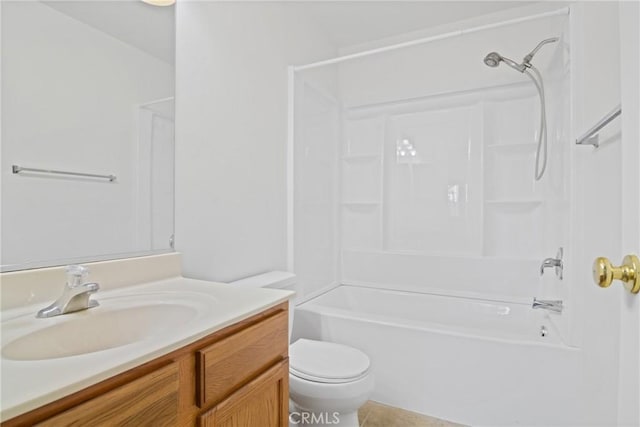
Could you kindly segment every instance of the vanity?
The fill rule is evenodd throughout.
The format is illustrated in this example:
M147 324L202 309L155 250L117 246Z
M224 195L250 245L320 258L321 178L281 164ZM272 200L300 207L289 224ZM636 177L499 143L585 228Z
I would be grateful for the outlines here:
M53 299L64 283L64 267L59 267L3 273L2 348L2 426L36 425L53 426L69 425L198 426L288 426L288 302L291 292L271 289L243 289L224 284L183 278L180 274L180 254L168 254L86 264L91 271L91 280L100 283L102 289L91 297L100 303L95 308L43 319L36 318L34 313ZM49 285L54 278L61 280L60 287Z

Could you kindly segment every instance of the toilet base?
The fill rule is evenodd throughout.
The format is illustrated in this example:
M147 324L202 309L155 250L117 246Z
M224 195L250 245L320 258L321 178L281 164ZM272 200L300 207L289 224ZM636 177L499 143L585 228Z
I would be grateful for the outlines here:
M357 411L368 399L374 388L374 375L370 372L364 376L353 381L342 383L325 383L308 381L290 373L289 380L290 402L294 403L290 407L290 421L294 424L290 427L336 427L358 427L358 420Z

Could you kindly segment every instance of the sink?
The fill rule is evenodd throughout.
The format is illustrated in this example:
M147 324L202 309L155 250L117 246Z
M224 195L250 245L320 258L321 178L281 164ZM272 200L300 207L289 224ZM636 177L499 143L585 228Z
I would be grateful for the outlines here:
M8 420L163 357L168 357L186 347L192 348L205 337L285 301L289 293L271 289L246 289L225 284L180 277L179 254L165 254L156 256L136 258L96 265L96 278L103 288L90 297L100 302L98 307L48 318L36 318L36 313L59 296L61 268L36 269L2 275L2 308L0 312L0 374L3 392L0 402L0 419Z
M158 301L148 301L131 304L130 300L123 304L115 303L111 300L100 301L102 305L100 307L56 317L53 325L47 324L47 319L29 319L28 323L37 325L2 346L2 357L9 360L26 361L52 359L87 354L119 347L155 337L162 337L164 333L181 327L197 318L205 308L203 301L179 300L176 302Z

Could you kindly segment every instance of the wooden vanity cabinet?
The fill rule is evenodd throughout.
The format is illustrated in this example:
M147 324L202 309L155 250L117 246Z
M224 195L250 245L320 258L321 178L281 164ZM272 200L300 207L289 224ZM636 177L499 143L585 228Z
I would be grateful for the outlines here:
M178 350L44 406L3 422L1 427L42 425L40 426L132 426L272 427L288 427L288 303L284 303L223 329Z

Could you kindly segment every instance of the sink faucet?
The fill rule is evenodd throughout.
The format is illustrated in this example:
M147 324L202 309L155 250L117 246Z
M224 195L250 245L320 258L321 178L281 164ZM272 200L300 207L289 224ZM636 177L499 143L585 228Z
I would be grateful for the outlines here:
M98 291L99 287L98 283L84 283L88 273L88 268L80 265L71 265L66 268L67 278L67 282L64 287L62 295L57 300L47 307L38 311L36 317L41 318L46 318L82 310L98 306L100 304L95 300L90 299L90 295Z
M564 307L562 300L538 300L534 297L532 308L535 309L543 309L551 311L558 313L562 313Z
M561 280L563 279L563 247L559 248L557 253L556 258L548 258L544 259L540 267L540 275L543 275L545 268L555 267L556 276Z

